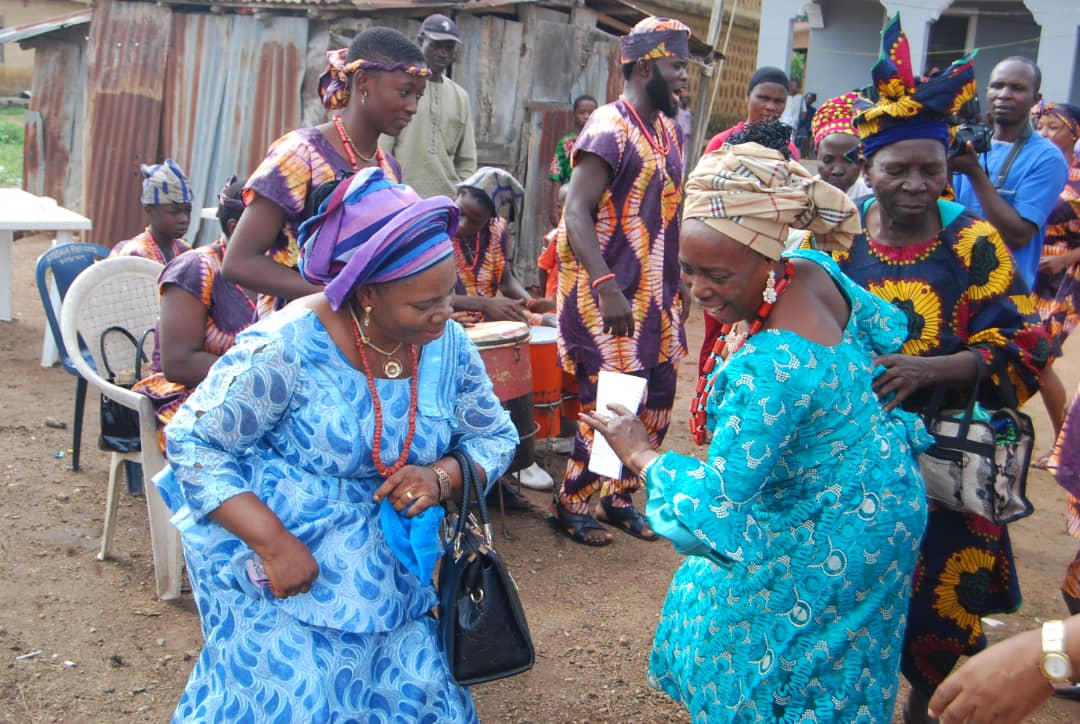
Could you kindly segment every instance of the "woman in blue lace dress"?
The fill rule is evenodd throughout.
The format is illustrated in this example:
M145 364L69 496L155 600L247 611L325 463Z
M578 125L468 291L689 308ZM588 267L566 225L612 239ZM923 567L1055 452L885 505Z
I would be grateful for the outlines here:
M649 667L649 682L686 705L695 721L767 722L890 722L897 689L907 598L926 516L925 495L915 456L931 441L916 417L881 403L872 389L876 355L896 351L906 337L906 320L899 311L847 280L828 256L815 251L782 252L792 223L815 232L819 246L843 246L858 229L856 208L842 193L783 158L786 134L781 131L770 146L743 142L706 155L688 179L679 263L698 303L724 325L693 427L699 438L712 433L707 460L651 448L641 422L626 408L613 408L614 416L587 414L582 418L606 436L627 467L646 482L648 522L688 558L674 575L657 629ZM739 322L748 335L741 337L730 328Z
M339 185L318 215L302 227L301 273L325 292L301 299L241 334L166 428L170 469L157 480L181 535L206 642L174 715L174 721L476 721L469 692L453 683L430 611L437 602L432 580L444 503L458 491L462 473L447 451L463 448L491 481L499 478L518 443L515 429L494 394L477 351L449 314L456 278L451 241L458 213L449 198L420 199L412 189L389 182L379 169L366 169Z

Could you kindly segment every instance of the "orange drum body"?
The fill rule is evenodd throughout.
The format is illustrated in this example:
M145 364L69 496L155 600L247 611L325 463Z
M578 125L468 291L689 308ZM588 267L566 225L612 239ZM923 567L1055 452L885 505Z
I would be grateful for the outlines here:
M561 426L560 411L563 381L557 357L557 329L552 327L538 326L532 328L529 348L532 370L532 388L536 422L539 427L536 438L558 437Z
M467 335L478 348L487 373L492 382L495 394L509 413L521 440L508 472L515 472L531 466L535 460L534 432L533 391L528 325L516 322L488 322L466 328Z

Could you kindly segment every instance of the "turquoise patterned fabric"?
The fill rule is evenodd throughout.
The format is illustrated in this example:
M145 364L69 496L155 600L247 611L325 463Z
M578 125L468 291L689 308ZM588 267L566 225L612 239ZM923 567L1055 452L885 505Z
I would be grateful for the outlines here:
M817 251L787 253L825 267L850 302L851 316L839 345L822 347L787 330L766 329L755 335L720 368L707 407L712 438L707 463L669 451L649 468L647 514L654 529L665 534L687 558L673 578L655 638L649 669L650 683L686 705L695 721L768 722L890 722L897 690L900 652L912 575L926 519L925 493L915 456L932 442L918 418L906 412L885 413L871 388L874 366L872 355L896 351L908 335L905 315L846 279L832 260Z
M386 543L372 496L381 481L372 461L374 413L365 376L348 363L314 313L293 305L244 331L166 427L170 468L156 480L179 529L206 642L175 713L174 721L430 721L473 721L477 718L468 692L452 683L430 613L437 600L431 580L420 581L397 560ZM478 352L457 323L448 321L445 334L421 351L417 427L408 463L429 464L454 447L466 450L494 481L508 465L518 440L516 430L495 396ZM253 552L238 538L206 517L226 499L244 492L254 492L311 551L321 570L309 593L282 600L249 583L243 569ZM384 420L382 456L387 464L397 459L406 436L410 380L377 379Z

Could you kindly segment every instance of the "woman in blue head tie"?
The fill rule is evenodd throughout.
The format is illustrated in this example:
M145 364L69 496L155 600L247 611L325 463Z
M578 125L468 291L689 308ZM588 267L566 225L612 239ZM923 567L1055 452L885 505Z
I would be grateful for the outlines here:
M206 642L173 719L286 721L391 720L475 721L476 715L468 692L452 682L430 611L437 601L431 575L438 556L442 503L458 491L462 472L447 454L454 447L466 451L490 481L499 478L518 443L515 429L494 394L476 349L449 314L456 278L451 242L458 211L448 197L421 200L411 188L389 182L380 169L366 169L340 184L301 230L300 273L325 291L296 301L241 334L166 428L170 468L157 482L180 530Z

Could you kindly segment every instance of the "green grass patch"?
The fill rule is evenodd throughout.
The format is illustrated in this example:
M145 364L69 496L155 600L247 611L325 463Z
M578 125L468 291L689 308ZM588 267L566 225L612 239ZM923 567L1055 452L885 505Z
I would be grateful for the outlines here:
M23 167L24 109L15 107L0 109L0 186L10 186L21 187L22 183Z

